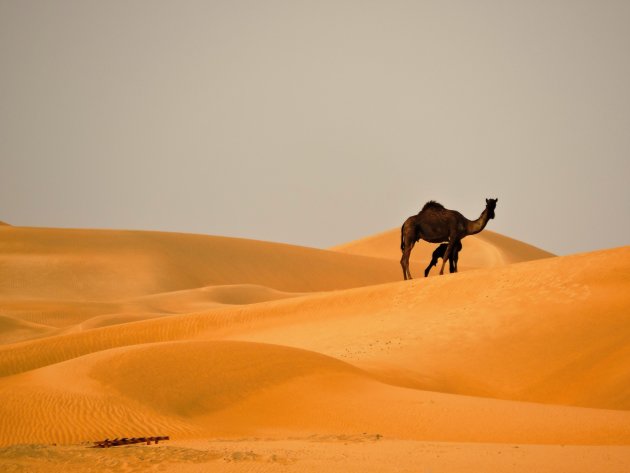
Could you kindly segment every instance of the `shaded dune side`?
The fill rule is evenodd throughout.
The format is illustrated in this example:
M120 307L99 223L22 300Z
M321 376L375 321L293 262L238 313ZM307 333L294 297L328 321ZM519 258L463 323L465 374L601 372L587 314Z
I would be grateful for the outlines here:
M31 339L40 337L54 333L57 331L54 327L30 322L4 315L0 315L0 344L6 344L13 343L27 339Z
M478 234L469 236L462 240L463 249L460 255L459 270L465 270L493 267L513 263L552 257L553 254L528 244L488 230L485 230ZM329 249L343 253L397 260L401 258L400 243L400 228L396 228L381 233L335 246ZM431 259L432 253L438 245L421 241L415 245L411 255L412 274L420 278ZM438 272L433 268L433 275Z
M289 245L243 239L172 233L128 231L52 229L8 227L1 230L2 248L0 255L0 291L5 299L47 299L103 302L214 285L253 284L288 292L306 292L349 288L381 283L398 279L398 268L391 264L377 259Z
M146 345L124 350L93 365L90 372L90 376L123 395L149 404L161 412L186 418L202 416L222 409L271 386L285 383L292 379L317 374L348 374L366 376L360 370L339 360L316 353L294 348L266 344L231 341L185 341ZM140 369L150 359L160 360L159 363Z
M274 290L263 286L249 285L231 285L229 286L214 286L159 294L126 300L120 303L118 311L88 318L77 325L71 326L66 332L68 333L127 323L176 314L198 312L221 307L252 304L300 296L300 293L291 293Z
M254 435L266 432L289 433L323 432L332 434L366 432L378 433L388 438L458 442L530 443L539 444L612 444L630 445L630 412L603 410L487 399L408 389L346 374L338 375L315 375L309 378L297 378L285 384L270 388L239 403L210 415L205 419L208 435Z
M288 292L280 291L264 286L248 284L235 284L222 286L211 286L179 291L157 294L126 300L124 306L127 310L137 308L141 310L152 310L162 313L177 313L192 312L202 310L212 304L217 305L245 305L300 296L305 293Z
M312 432L341 434L370 431L394 438L494 442L597 444L630 444L630 413L507 402L419 391L383 384L347 363L316 353L285 347L255 343L215 341L197 342L186 341L114 349L0 380L0 411L3 421L0 431L0 443L37 442L76 442L95 438L166 433L179 438L204 436L277 435L283 437L289 433Z
M16 300L9 298L0 297L0 305L3 315L31 323L44 325L59 329L76 325L90 318L106 314L118 312L123 310L120 304L114 303L93 301L47 300L20 299ZM56 284L52 280L51 285Z
M106 327L136 322L153 319L166 316L162 314L153 312L142 313L144 312L118 312L120 313L107 314L90 318L83 322L75 326L70 327L62 332L62 334L74 333Z
M390 383L443 392L509 399L616 409L630 409L630 353L625 342L630 338L630 296L626 288L630 275L630 246L618 249L522 263L492 270L481 270L455 275L308 296L247 306L219 309L203 313L168 317L0 347L0 373L7 375L37 368L108 348L152 342L196 338L226 338L290 346L323 353L364 368Z

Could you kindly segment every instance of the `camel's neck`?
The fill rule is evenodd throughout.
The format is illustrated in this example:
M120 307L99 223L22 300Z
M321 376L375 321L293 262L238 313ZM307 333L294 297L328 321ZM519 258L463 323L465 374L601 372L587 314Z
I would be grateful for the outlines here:
M470 235L476 234L480 232L484 229L487 224L489 219L488 216L488 210L484 208L484 210L478 219L473 221L468 221L467 226L467 234Z

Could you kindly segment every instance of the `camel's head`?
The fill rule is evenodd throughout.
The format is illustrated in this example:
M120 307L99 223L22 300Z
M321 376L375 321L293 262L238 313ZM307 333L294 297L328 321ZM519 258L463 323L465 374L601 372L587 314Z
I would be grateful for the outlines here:
M486 199L486 208L488 212L488 216L490 220L495 218L495 211L496 205L498 201L498 197L497 199Z

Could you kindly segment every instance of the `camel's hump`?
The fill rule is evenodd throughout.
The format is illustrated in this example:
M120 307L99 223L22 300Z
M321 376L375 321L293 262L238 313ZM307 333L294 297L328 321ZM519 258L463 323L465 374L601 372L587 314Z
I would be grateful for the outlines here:
M438 209L442 210L446 208L441 204L435 201L432 200L428 202L423 206L422 211L426 210L427 209Z

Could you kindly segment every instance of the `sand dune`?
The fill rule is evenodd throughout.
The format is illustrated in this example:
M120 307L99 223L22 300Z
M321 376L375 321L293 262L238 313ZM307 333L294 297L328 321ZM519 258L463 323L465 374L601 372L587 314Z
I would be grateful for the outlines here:
M119 312L121 313L107 314L93 317L86 320L61 332L60 334L67 334L79 332L117 325L125 324L162 317L163 315L156 313L130 312Z
M0 336L0 344L37 338L44 334L50 335L68 333L180 313L198 312L203 310L227 306L242 305L299 296L301 293L284 292L261 286L246 284L241 285L211 286L123 299L110 302L59 300L28 300L5 298L0 297L2 312L7 319L4 332ZM9 321L13 321L14 327L9 327ZM7 331L12 331L13 335L9 336ZM33 330L25 330L29 326Z
M466 237L462 241L463 246L458 266L460 271L483 268L495 267L507 264L551 257L553 254L538 248L488 230L485 230L479 234ZM399 261L401 256L400 245L400 228L395 228L382 233L332 247L331 250L343 253L389 259ZM415 245L410 259L411 263L412 274L417 277L421 277L437 245L421 241ZM433 268L431 275L437 275L439 271Z
M125 306L129 308L153 309L162 313L178 313L193 312L205 309L210 306L237 305L244 305L294 297L302 295L302 293L280 291L263 286L248 284L237 284L222 286L209 286L187 290L156 294L127 300Z
M231 306L253 304L267 301L301 296L301 293L294 293L279 291L262 286L243 284L242 285L212 286L186 290L163 293L122 300L116 305L116 309L105 314L92 317L72 326L70 330L64 331L67 333L132 322L176 314L198 312L210 309Z
M114 303L94 301L80 301L49 299L31 299L13 298L2 295L0 299L3 314L18 319L32 323L49 326L58 329L74 326L92 317L121 310L120 306Z
M519 445L541 464L561 469L569 462L562 450L547 447L548 464L534 445L600 445L573 451L591 460L574 465L577 472L595 463L620 472L630 465L630 296L630 247L559 257L504 236L485 231L465 240L459 274L401 282L397 229L326 251L239 239L145 232L5 228L0 229L0 417L0 464L8 459L39 472L35 447L17 448L16 444L73 443L118 436L168 435L181 445L170 453L200 460L186 472L217 468L237 458L264 459L271 469L286 456L285 466L313 460L313 470L352 471L352 464L327 460L324 451L344 455L339 446L357 441L382 446L356 456L378 459L386 472L390 458L414 448L428 448L426 442L448 442L473 456L488 451L478 445ZM42 449L79 471L86 457L69 447ZM419 275L433 246L419 244L412 270ZM245 444L252 452L263 445L262 437L276 443L269 456L239 453ZM228 437L235 450L227 455L216 442ZM400 461L400 471L414 471L412 459ZM500 449L514 462L522 459L514 450ZM530 471L501 464L496 471ZM457 471L453 459L439 465L450 471ZM303 453L313 448L322 455L316 460ZM433 444L428 451L435 452L447 444Z
M0 292L4 298L91 301L96 300L102 302L215 285L252 284L289 292L301 292L342 289L398 280L397 268L377 259L281 244L241 239L170 233L97 230L80 230L3 227L0 234L3 244L1 257Z
M0 344L9 344L28 339L32 339L40 337L44 335L51 334L56 331L54 327L30 322L4 315L0 315Z
M630 293L627 288L630 277L630 246L619 249L522 263L491 270L480 270L440 278L424 279L359 289L312 300L300 310L300 320L286 319L273 325L262 323L257 327L235 329L234 338L295 346L321 352L385 374L391 381L423 389L510 399L630 410L630 353L627 341L630 336Z
M0 438L12 437L16 442L77 442L89 436L141 434L142 428L171 433L180 437L207 435L212 437L276 432L275 436L290 432L340 434L356 433L367 428L384 436L402 439L528 443L623 444L630 441L630 413L501 401L428 392L389 385L374 379L370 374L344 362L312 352L280 346L241 342L195 342L188 341L120 348L97 353L0 381L0 410L3 420Z
M371 370L394 384L445 392L519 400L627 410L630 404L629 352L624 341L628 338L630 296L624 289L629 272L630 247L587 254L541 260L439 278L416 280L274 301L231 309L225 308L52 337L1 349L0 372L6 374L47 365L99 350L143 343L194 338L229 338L297 347L323 353ZM590 381L597 372L607 373L596 384Z

